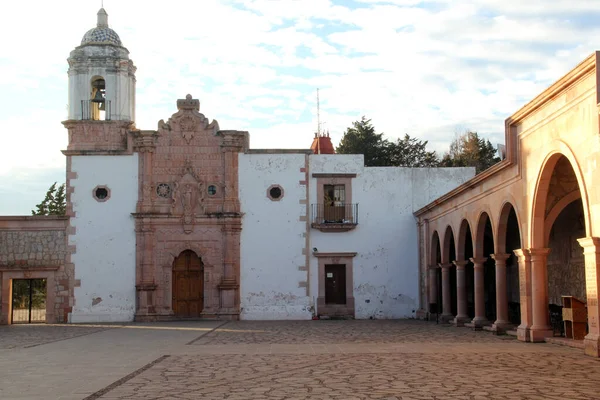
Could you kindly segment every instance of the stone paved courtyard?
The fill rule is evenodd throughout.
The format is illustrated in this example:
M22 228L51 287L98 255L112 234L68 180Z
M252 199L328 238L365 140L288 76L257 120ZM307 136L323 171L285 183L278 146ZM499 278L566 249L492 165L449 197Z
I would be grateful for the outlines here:
M523 344L510 337L417 321L328 321L236 322L207 321L149 324L86 326L0 326L0 399L377 399L600 399L600 361L583 355L581 350L547 344Z

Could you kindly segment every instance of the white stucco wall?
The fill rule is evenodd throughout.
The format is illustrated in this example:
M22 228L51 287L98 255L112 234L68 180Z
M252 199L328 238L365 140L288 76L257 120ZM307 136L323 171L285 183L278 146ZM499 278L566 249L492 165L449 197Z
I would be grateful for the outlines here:
M72 156L72 171L77 173L77 179L70 180L75 192L71 196L76 217L71 219L71 225L75 227L77 234L69 236L69 245L76 245L76 252L72 256L72 260L75 265L75 279L81 282L80 286L75 288L75 303L70 318L70 322L95 322L132 321L135 313L135 251L136 241L133 218L130 213L135 212L138 190L138 156L136 152L130 156ZM99 203L92 195L93 189L99 185L107 185L110 190L110 200Z
M305 154L239 154L239 193L241 204L241 209L244 214L241 236L241 319L267 320L274 319L310 319L312 315L310 308L310 299L301 283L307 281L306 256L302 253L306 243L306 223L299 218L306 215L306 204L300 204L301 200L306 199L306 187L299 183L305 179L305 173L300 171L305 165ZM267 196L267 189L274 184L279 184L284 190L284 194L280 201L272 201Z
M353 280L355 304L355 319L413 317L418 305L418 254L417 231L413 211L461 184L475 174L472 168L445 169L375 168L364 168L362 156L333 156L315 155L310 157L310 173L358 173L352 184L352 202L359 204L359 223L356 229L348 232L321 232L313 228L310 233L311 248L316 247L319 252L357 252L353 262ZM315 296L318 292L318 259L311 255L311 287ZM310 178L310 203L322 203L322 199L317 199L317 178Z

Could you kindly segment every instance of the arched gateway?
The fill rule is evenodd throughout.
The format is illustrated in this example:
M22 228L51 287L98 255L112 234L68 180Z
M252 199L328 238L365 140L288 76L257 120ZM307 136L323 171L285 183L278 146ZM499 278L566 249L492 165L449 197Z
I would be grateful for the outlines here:
M175 316L180 317L199 317L203 310L204 300L204 266L202 261L195 252L189 250L185 250L173 261L173 288L172 292L173 296L173 300L172 305Z

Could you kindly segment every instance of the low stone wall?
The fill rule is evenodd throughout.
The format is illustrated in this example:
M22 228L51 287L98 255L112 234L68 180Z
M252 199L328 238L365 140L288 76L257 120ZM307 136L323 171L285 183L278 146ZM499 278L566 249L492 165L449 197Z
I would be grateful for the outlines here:
M0 323L10 323L10 311L11 307L10 286L13 279L46 279L47 290L46 307L47 322L66 322L65 316L71 301L73 287L72 276L66 269L68 254L66 228L69 218L65 216L0 216L0 299Z

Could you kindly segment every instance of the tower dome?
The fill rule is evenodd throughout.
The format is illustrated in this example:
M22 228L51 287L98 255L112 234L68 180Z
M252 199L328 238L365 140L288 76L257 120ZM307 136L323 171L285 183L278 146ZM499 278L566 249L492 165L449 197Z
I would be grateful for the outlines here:
M82 39L81 45L96 44L108 44L118 46L122 46L122 43L117 33L108 26L108 15L102 7L97 14L98 18L97 27L93 28L86 32Z
M81 45L72 50L68 59L69 67L68 73L69 79L69 120L120 121L135 121L135 91L136 81L135 76L136 68L129 56L129 51L124 47L117 33L108 27L108 15L103 7L97 12L97 26L86 33L81 41Z

